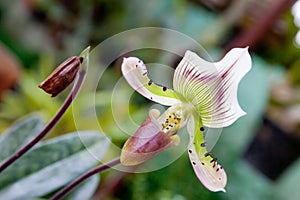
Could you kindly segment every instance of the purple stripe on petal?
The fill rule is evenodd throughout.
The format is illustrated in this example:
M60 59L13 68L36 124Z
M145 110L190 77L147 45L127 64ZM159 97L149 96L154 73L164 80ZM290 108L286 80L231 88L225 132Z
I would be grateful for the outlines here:
M177 92L183 99L185 101L192 103L196 108L202 119L204 125L213 128L218 128L231 125L237 119L245 114L238 104L237 95L238 84L242 78L251 68L251 59L246 47L245 49L236 48L230 51L221 61L214 63L208 62L202 59L193 52L187 51L184 57L175 70L173 83L175 92Z

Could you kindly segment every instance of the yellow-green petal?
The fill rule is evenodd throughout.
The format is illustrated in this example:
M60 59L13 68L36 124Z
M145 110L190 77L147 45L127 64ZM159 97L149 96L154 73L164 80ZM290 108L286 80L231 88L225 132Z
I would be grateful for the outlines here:
M227 178L226 173L222 166L218 163L216 158L213 158L210 154L206 149L206 144L204 140L204 130L202 126L202 123L200 119L197 115L193 115L187 125L188 130L190 137L190 143L188 149L189 158L192 165L195 173L197 177L204 186L211 191L215 192L220 191L225 192L225 187L227 182Z

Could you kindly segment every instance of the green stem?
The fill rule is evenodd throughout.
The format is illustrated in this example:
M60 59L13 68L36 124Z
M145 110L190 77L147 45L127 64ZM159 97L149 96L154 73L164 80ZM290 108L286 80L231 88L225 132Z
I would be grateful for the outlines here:
M55 115L51 120L37 136L26 145L20 149L3 162L0 166L0 173L12 164L28 151L35 145L44 138L47 134L59 121L63 115L69 107L75 98L79 91L84 81L86 75L86 71L84 70L80 70L78 74L78 78L76 80L72 89L63 104Z
M50 200L58 200L65 196L65 195L81 183L92 176L98 173L100 173L116 165L120 164L120 159L119 157L115 159L108 162L104 164L99 166L92 169L86 173L79 177L68 185L62 189L52 197L51 196Z

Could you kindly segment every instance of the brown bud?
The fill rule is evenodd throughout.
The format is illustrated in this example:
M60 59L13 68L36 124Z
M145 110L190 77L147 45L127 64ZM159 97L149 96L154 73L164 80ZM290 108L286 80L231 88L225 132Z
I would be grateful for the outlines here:
M38 86L46 92L52 95L51 97L55 97L57 95L62 91L69 85L72 83L78 71L79 71L80 65L82 63L83 59L82 57L72 56L74 57L71 57L65 61L54 70L51 75L48 76L45 81L44 81Z

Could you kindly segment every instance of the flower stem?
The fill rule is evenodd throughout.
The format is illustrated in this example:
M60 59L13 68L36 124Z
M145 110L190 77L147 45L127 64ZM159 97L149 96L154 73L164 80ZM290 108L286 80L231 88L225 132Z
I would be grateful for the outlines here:
M84 69L79 71L78 76L78 77L75 82L73 87L63 104L55 115L51 120L37 136L31 141L12 155L0 165L0 173L17 160L29 150L36 144L45 137L50 130L57 124L63 115L69 107L75 98L79 91L84 81L86 75L86 71Z
M92 169L86 173L79 177L68 185L58 192L52 197L51 196L50 200L58 200L60 199L77 186L84 181L94 175L98 173L100 173L116 165L120 164L120 159L119 157L115 159L108 162L104 164L99 166Z
M252 26L245 30L241 33L228 44L226 48L226 52L233 48L237 46L244 47L246 46L250 46L250 49L254 48L254 47L267 32L278 18L282 15L282 13L292 6L296 1L297 0L280 0L278 1L273 1L272 4L267 9L263 15L264 16L260 19L255 21Z

